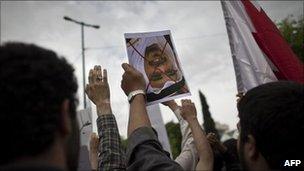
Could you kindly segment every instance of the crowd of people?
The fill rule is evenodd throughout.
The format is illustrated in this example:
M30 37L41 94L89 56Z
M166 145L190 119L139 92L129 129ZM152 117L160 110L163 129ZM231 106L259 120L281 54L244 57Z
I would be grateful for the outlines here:
M304 89L302 84L288 81L280 81L263 84L250 90L240 97L237 103L239 121L237 125L240 135L238 140L228 140L222 144L213 133L206 134L198 122L195 104L191 100L183 99L180 106L176 101L163 102L163 105L169 107L178 119L182 135L182 146L180 154L174 161L163 148L157 137L157 133L152 127L146 110L145 81L142 74L127 63L123 63L121 68L125 71L122 76L121 87L125 94L130 106L129 112L125 111L129 116L127 132L128 136L128 143L125 151L123 150L117 125L111 106L111 96L109 83L107 70L98 65L90 70L88 82L85 88L86 93L97 109L97 121L98 134L92 134L90 145L90 158L92 170L166 170L170 171L189 170L274 170L303 169L303 164L292 167L284 165L286 160L296 159L303 161L303 148L304 140L300 137L304 131ZM63 57L59 57L55 52L35 45L16 42L1 44L0 51L0 127L2 131L2 143L0 147L0 170L16 171L26 170L39 171L37 170L52 171L77 170L79 151L79 129L76 114L78 100L76 95L78 86L73 67ZM223 163L225 167L218 167L219 163Z

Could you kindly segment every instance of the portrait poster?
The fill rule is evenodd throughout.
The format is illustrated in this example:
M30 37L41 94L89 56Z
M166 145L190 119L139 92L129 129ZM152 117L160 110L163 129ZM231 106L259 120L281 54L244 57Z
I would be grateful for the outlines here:
M129 63L129 64L142 73L146 82L146 95L147 105L150 105L159 103L190 95L191 95L190 91L184 76L178 56L173 41L170 30L153 32L137 33L125 33L125 38Z

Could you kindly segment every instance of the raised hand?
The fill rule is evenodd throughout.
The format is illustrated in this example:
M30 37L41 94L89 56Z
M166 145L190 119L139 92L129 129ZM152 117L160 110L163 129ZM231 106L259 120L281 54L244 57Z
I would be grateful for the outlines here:
M102 74L101 67L101 66L97 65L99 66L95 66L93 70L92 68L89 73L89 84L87 84L86 89L86 93L90 99L95 105L99 105L101 103L109 103L110 101L110 92L109 85L107 79L107 71L108 70L104 69Z
M141 90L145 91L146 84L144 78L142 74L130 65L126 63L124 63L123 62L122 67L124 70L125 71L122 77L121 86L122 90L124 91L126 95L129 95L130 92L137 90Z
M177 109L179 108L179 107L175 100L169 100L171 101L162 102L162 104L170 108L173 112Z
M186 99L188 100L182 100L181 103L182 101L181 111L181 115L185 120L189 122L193 120L196 120L197 118L197 113L194 103L190 102L192 101L190 100Z
M97 112L98 116L105 114L111 114L112 112L110 104L110 90L107 77L107 71L105 68L102 73L101 66L98 65L93 68L95 69L91 69L89 73L89 84L87 84L85 91L89 98L97 107Z
M207 138L208 141L212 148L216 149L223 153L227 151L227 147L224 146L216 136L214 133L208 133Z
M196 170L213 170L213 153L209 143L208 142L206 138L206 136L197 119L197 112L194 103L191 102L191 100L182 100L181 115L189 124L191 130L193 135L194 141L199 157L199 161L196 167Z

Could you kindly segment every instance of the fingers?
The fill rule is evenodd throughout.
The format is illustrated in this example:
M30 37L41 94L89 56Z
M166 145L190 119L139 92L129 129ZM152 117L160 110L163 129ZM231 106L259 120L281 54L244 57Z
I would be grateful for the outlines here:
M105 69L102 70L101 66L99 65L95 65L93 69L90 69L89 74L88 81L89 79L89 84L91 84L103 82L108 83L107 70Z
M214 143L218 143L218 140L215 134L214 133L210 133L210 136L208 138L210 141Z
M123 62L122 67L124 70L124 71L128 71L131 70L131 66L129 64L125 63L124 64Z
M124 63L123 62L122 67L124 70L125 71L122 76L121 87L127 96L131 91L137 90L141 90L145 91L146 87L146 82L141 72L138 71L130 65L126 63Z
M242 92L240 92L236 94L236 97L243 97L244 93Z
M216 142L216 140L212 137L209 136L207 139L212 142Z
M92 69L90 69L89 74L89 79L88 77L89 83L89 84L93 84L94 83L93 74L94 70Z
M132 71L136 72L137 70L132 66L126 63L124 63L123 62L122 67L124 70L125 71Z
M100 70L101 68L101 66L99 65L95 65L94 68L94 70Z
M212 133L209 134L214 137L216 136L216 134L212 132Z
M96 65L94 68L95 69L90 69L89 76L89 84L93 84L97 82L97 69L98 69Z
M96 82L101 82L102 80L102 75L101 66L100 65L96 65L95 64L94 69L96 76Z
M126 71L129 71L130 69L130 65L126 63L124 63L120 66Z
M182 105L181 106L181 112L182 114L180 115L190 115L196 117L197 113L195 105L190 99L185 99L181 100Z
M207 136L206 136L209 142L214 144L215 143L217 142L217 138L216 138L214 133L208 133Z
M175 100L172 100L168 101L162 102L163 105L168 106L175 104L176 104Z
M95 79L95 82L98 83L102 81L102 75L101 66L100 65L95 65L94 68L93 76L94 75L93 79Z
M181 101L182 105L185 105L186 104L188 100L186 99L182 99Z
M107 70L105 68L103 71L103 81L104 83L108 83Z
M189 99L183 99L181 100L182 106L189 105L194 105L194 103Z

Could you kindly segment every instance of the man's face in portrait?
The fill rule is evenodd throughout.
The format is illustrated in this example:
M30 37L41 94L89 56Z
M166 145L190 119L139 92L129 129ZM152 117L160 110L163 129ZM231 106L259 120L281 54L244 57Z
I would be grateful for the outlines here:
M167 81L178 81L181 77L181 75L178 68L174 64L174 58L173 54L174 54L169 44L165 45L168 47L161 47L157 44L156 43L151 45L146 48L144 66L146 74L150 82L150 86L154 88L162 88Z

